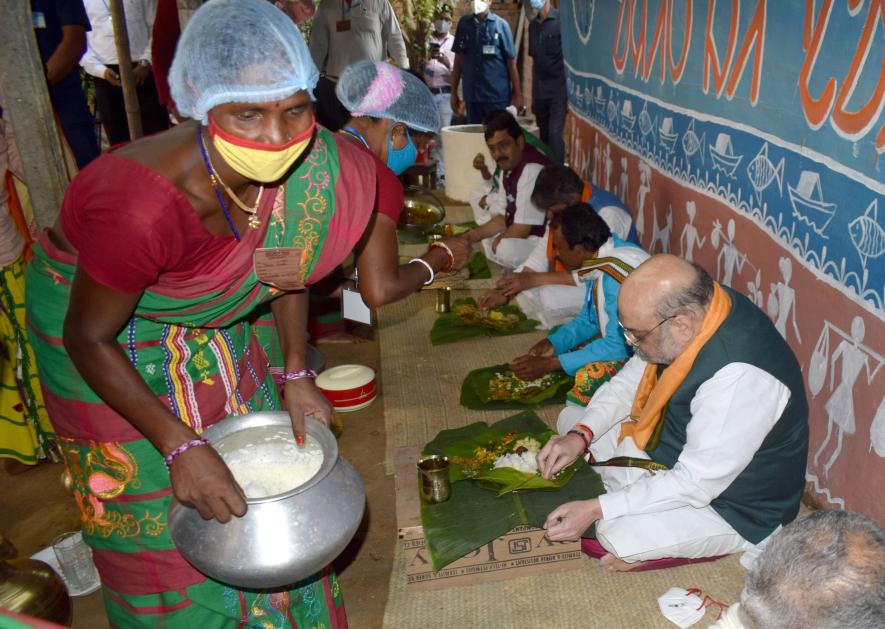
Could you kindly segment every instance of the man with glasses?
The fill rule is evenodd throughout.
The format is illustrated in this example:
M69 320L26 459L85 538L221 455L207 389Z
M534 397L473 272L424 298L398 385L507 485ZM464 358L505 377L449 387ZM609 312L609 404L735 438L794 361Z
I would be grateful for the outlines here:
M466 233L465 237L472 243L481 243L486 257L491 261L511 270L519 266L524 262L546 230L545 211L532 203L531 196L538 174L551 161L548 157L528 143L521 127L510 112L500 109L491 112L483 122L485 142L498 168L493 176L489 171L481 153L474 160L474 168L481 171L484 181L470 192L470 204L478 227Z
M795 518L803 489L808 445L808 409L800 367L792 351L765 314L743 295L714 282L704 269L669 254L651 257L624 281L617 302L624 338L633 346L634 356L613 379L601 387L581 414L562 412L557 426L563 437L551 439L538 456L541 472L547 478L586 452L592 464L627 456L630 467L597 467L609 492L596 499L563 504L550 514L545 526L550 540L577 539L596 522L594 547L608 570L625 570L674 565L677 561L747 551L741 562L750 566L772 533Z

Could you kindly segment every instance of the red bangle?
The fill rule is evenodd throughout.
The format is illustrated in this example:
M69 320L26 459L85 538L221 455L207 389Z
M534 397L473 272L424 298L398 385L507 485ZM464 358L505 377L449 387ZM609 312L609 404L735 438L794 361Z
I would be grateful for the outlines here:
M429 249L435 248L440 248L444 250L447 254L449 259L449 264L440 271L444 273L451 271L454 265L455 261L454 254L449 246L444 243L440 241L435 241L429 245Z

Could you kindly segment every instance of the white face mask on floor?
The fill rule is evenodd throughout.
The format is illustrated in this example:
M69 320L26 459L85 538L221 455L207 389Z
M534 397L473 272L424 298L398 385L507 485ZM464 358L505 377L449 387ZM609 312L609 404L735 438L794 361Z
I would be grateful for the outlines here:
M701 598L682 588L672 588L657 599L660 609L665 618L684 629L695 624L704 616L706 611Z

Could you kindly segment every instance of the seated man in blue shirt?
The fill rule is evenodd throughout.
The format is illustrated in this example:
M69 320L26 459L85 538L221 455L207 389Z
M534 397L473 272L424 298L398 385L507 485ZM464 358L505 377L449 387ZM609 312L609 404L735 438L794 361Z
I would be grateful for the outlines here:
M527 353L511 362L510 367L517 376L525 380L532 380L559 369L576 377L576 384L568 397L570 402L585 405L598 387L613 376L631 355L618 323L617 301L622 281L649 256L639 247L612 235L608 226L590 205L577 203L566 208L552 220L550 226L556 258L569 270L575 270L587 287L583 307L578 316L533 346Z
M464 109L458 95L458 87L463 74L463 93L469 124L480 124L491 111L512 105L517 109L522 108L521 86L516 65L516 52L511 29L507 22L489 10L489 4L483 0L467 0L464 14L458 24L452 49L455 55L451 78L451 106L454 113L464 115Z

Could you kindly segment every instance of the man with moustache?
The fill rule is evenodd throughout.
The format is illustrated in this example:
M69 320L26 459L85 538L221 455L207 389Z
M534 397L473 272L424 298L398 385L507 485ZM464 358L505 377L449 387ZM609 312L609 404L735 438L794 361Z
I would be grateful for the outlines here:
M484 120L484 137L490 153L499 168L492 176L481 153L474 158L474 167L482 173L484 181L470 193L470 203L478 227L464 235L472 243L481 242L487 258L511 271L523 264L546 231L546 212L534 204L531 199L537 177L543 167L551 164L551 160L527 143L522 130L514 117L507 110L499 109L491 112Z
M545 525L550 540L578 539L595 522L596 542L590 542L608 570L632 570L648 562L670 558L703 558L747 550L741 562L750 566L773 532L795 519L803 489L808 443L808 410L801 371L793 352L764 313L744 296L713 281L705 270L674 256L657 254L638 267L623 283L618 297L619 317L624 336L636 354L616 376L598 390L580 414L563 411L556 428L565 436L551 439L538 455L541 473L546 479L583 454L589 454L591 465L619 457L631 457L635 467L597 467L608 492L596 499L566 503L551 512Z

